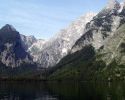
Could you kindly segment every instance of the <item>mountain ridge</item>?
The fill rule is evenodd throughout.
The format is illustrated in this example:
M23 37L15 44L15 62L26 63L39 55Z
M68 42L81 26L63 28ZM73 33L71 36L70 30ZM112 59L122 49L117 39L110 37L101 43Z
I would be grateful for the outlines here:
M125 36L125 29L124 31L125 25L125 12L124 14L125 8L124 10L125 5L123 5L122 11L118 11L121 9L119 7L115 7L116 6L107 9L106 7L93 18L86 26L86 30L87 30L75 44L72 48L70 54L65 57L56 65L54 70L50 68L49 74L50 72L49 79L52 80L79 80L83 81L88 80L88 81L95 80L109 81L114 80L125 80L125 70L124 72L125 65L124 61L125 57L125 40L124 42ZM89 59L85 60L86 57L90 57ZM117 6L120 4L117 1ZM117 0L110 0L114 2ZM88 50L84 52L85 48ZM91 54L92 52L93 51L94 55ZM88 52L87 51L92 50L91 49L93 50ZM99 37L99 38L96 37L100 36ZM115 4L116 4L116 3L112 3Z
M42 67L46 68L51 67L58 63L60 60L62 58L67 55L75 41L84 33L84 28L86 23L90 21L93 17L94 16L97 14L93 13L88 13L81 17L70 25L69 26L69 27L60 31L55 37L51 39L47 42L44 45L43 49L40 53L40 56L39 56L37 61L41 64Z

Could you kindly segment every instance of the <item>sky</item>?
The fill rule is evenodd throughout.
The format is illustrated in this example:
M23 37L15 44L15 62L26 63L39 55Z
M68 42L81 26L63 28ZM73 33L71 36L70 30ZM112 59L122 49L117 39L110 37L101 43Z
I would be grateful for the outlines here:
M2 27L6 24L9 24L14 26L20 33L29 36L29 35L33 35L37 38L46 39L48 39L55 35L61 29L62 29L70 25L70 23L78 18L88 12L99 12L106 4L108 0L0 0L0 27ZM120 2L123 0L119 0Z

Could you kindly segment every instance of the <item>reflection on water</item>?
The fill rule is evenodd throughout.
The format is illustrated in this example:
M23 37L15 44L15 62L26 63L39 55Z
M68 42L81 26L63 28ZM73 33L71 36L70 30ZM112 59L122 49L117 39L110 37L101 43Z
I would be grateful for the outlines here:
M118 83L97 83L83 82L79 83L69 82L57 82L59 83L53 82L48 82L50 83L44 82L0 82L0 100L125 100L125 83L120 82Z

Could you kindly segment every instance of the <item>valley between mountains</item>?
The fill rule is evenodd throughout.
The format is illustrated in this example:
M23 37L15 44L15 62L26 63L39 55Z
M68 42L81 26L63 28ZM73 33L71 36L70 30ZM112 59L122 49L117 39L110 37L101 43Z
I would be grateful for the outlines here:
M109 0L109 2L99 13L90 12L82 16L78 19L71 23L68 27L61 30L52 38L48 40L41 39L37 39L33 36L26 36L19 32L11 24L7 24L0 29L0 79L8 79L19 80L23 79L46 80L73 80L84 81L99 80L104 81L104 80L108 81L115 80L125 80L125 2L121 3L115 0Z

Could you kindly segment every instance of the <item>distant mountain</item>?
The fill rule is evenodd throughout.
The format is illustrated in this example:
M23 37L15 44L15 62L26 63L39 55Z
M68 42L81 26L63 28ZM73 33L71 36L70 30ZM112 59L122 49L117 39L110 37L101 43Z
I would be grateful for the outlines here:
M20 34L21 39L23 47L26 49L24 50L28 50L33 44L33 43L37 42L37 39L33 36L27 36Z
M34 61L37 62L37 60L39 56L39 55L43 48L45 43L46 43L46 40L40 39L39 39L33 43L28 49L27 51L31 54L29 55L32 55Z
M17 79L28 78L28 79L34 76L34 75L37 70L37 66L35 62L33 62L33 59L31 55L27 52L25 46L24 48L24 43L22 43L22 39L20 34L12 25L6 24L5 26L0 29L0 79ZM29 41L28 43L30 44ZM28 44L27 45L28 47Z
M26 36L19 33L12 25L7 24L1 28L0 31L0 61L7 66L14 68L19 66L23 63L34 63L38 56L40 51L41 51L43 47L43 43L44 45L46 41L41 39L37 39L33 36Z
M38 60L39 51L40 53L42 49L44 44L45 44L46 41L43 39L37 39L33 36L27 36L20 34L23 47L32 57L34 62L35 60L35 63L37 58Z
M41 67L46 68L51 67L55 65L65 56L66 56L71 49L74 44L77 40L78 39L83 35L85 30L84 31L86 23L87 23L97 14L93 13L87 13L87 14L81 17L66 28L61 30L56 36L52 38L43 45L43 48L39 54L38 59L36 59L39 64L40 62L41 66Z
M27 53L23 47L21 40L21 38L19 32L17 31L16 30L13 26L6 24L8 25L6 25L0 29L0 61L7 66L13 67L17 67L21 65L21 64L25 62L26 63L31 63L32 61L32 60L31 56Z

